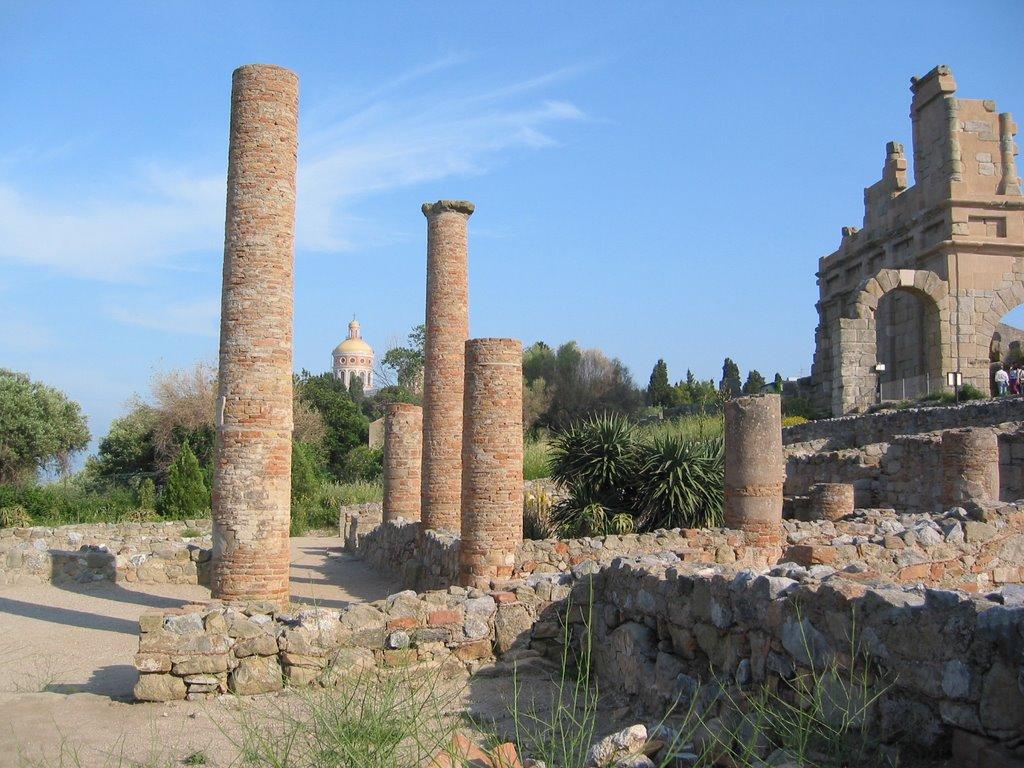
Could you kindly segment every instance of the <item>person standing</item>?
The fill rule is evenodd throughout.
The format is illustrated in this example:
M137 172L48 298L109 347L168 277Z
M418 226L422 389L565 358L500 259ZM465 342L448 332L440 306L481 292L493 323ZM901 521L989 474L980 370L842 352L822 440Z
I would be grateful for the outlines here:
M1009 384L1009 375L1004 366L1000 366L995 373L994 378L997 388L997 395L1001 397L1007 395Z
M1013 364L1009 366L1008 377L1008 387L1010 395L1016 395L1020 393L1020 370L1017 364Z

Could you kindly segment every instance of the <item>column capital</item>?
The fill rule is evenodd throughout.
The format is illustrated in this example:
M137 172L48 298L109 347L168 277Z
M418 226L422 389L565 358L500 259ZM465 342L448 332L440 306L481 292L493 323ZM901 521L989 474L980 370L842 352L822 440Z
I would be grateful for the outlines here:
M454 212L463 214L468 217L475 211L475 205L471 202L464 200L439 200L434 203L424 203L421 208L424 215L429 218L444 212Z

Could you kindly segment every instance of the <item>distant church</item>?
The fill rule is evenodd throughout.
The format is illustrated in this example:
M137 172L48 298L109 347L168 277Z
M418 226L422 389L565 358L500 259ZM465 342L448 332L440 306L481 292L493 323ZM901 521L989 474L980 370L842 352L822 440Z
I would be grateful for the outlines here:
M374 389L374 375L373 371L374 351L361 337L361 328L359 323L354 317L348 326L349 331L348 337L333 350L333 372L336 378L341 379L348 387L356 377L362 380L364 391L368 392Z

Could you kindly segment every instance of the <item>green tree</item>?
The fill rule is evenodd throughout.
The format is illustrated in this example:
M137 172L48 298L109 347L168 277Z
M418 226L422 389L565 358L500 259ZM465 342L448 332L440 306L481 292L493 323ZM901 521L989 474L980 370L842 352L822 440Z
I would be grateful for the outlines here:
M315 499L321 488L322 484L313 448L307 444L297 441L292 442L291 487L292 505L308 503Z
M328 471L340 480L344 473L347 454L354 448L365 443L367 439L369 422L350 395L344 383L331 373L314 375L304 370L296 379L296 389L300 400L319 412L325 429L323 445Z
M132 409L128 414L113 421L107 436L100 441L95 468L97 475L102 479L120 484L128 484L140 477L150 476L155 472L157 455L154 437L155 412L147 406L140 406Z
M776 393L781 395L783 393L784 385L783 379L780 373L777 372L774 377L773 384L773 388Z
M673 393L669 382L667 365L663 359L659 359L653 367L646 393L647 403L652 406L669 407L673 404Z
M85 448L90 438L85 418L78 403L71 400L61 391L30 379L27 375L0 368L0 483L20 482L31 478L40 470L51 468L67 469L71 454Z
M365 481L373 481L379 479L382 475L383 450L379 448L371 448L366 445L360 445L350 450L346 456L344 469L341 478L344 482Z
M160 499L159 510L162 516L175 519L201 517L206 515L210 507L210 493L205 481L203 471L194 453L186 441L177 457L171 465L167 484Z
M722 377L719 384L719 388L723 395L728 398L736 397L741 394L742 386L739 369L737 365L732 359L727 357L723 362Z
M764 378L756 369L751 369L743 386L742 391L743 395L750 395L760 393L767 384Z
M140 482L137 493L138 503L140 509L147 510L154 510L156 507L156 491L155 484L152 478L147 477Z
M402 347L395 347L387 351L382 359L383 365L395 372L397 386L414 392L419 390L424 363L424 351L426 331L424 324L415 327L408 336L408 346Z

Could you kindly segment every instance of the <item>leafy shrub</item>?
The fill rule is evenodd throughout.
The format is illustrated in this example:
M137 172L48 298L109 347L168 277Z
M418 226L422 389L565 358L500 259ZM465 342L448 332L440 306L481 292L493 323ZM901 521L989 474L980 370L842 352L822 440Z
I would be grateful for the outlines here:
M920 402L944 405L953 404L957 402L957 394L952 391L943 391L941 392L934 392L920 398ZM972 384L965 384L960 388L959 399L960 402L984 399L990 397Z
M195 455L186 442L170 468L168 482L160 499L159 511L163 517L180 519L200 517L207 515L211 504L210 493L205 481L203 472Z
M0 508L0 528L29 527L32 525L32 520L27 511L19 504Z
M568 496L553 507L550 520L562 536L617 534L675 527L714 526L720 522L723 499L723 441L719 433L709 437L693 438L692 424L685 427L660 426L655 429L639 429L623 416L612 413L577 422L554 436L551 443L552 477L566 489ZM707 426L710 431L718 427L720 420L713 420L700 428Z
M67 483L62 482L44 485L0 485L0 507L20 506L25 510L35 525L61 525L119 521L137 507L135 494L126 488L115 488L100 492L80 487L73 482Z
M140 483L137 491L138 505L141 509L154 510L156 507L156 490L154 481L150 478L144 478Z
M348 482L361 481L373 481L382 477L383 471L383 451L379 448L371 448L365 445L361 445L353 448L346 454L342 470L342 479Z

